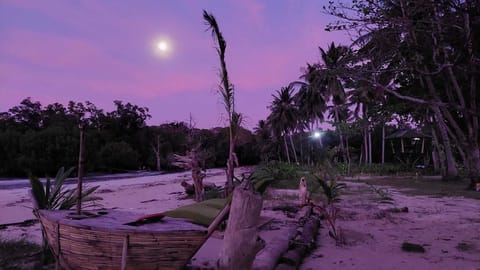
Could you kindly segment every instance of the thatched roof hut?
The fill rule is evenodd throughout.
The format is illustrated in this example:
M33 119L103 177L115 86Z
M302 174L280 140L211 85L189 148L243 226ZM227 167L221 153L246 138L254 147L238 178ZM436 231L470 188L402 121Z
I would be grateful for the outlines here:
M412 129L400 129L387 136L385 139L390 141L390 148L394 157L402 163L415 166L420 164L425 165L428 163L429 151L431 143L431 136L423 133L419 131Z

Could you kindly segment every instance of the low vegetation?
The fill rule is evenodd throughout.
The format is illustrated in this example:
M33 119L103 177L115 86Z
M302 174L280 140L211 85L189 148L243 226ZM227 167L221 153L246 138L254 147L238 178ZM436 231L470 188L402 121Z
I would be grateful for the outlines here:
M29 242L23 239L21 240L0 240L0 269L21 270L37 269L41 269L43 252L42 254L42 247L36 244Z

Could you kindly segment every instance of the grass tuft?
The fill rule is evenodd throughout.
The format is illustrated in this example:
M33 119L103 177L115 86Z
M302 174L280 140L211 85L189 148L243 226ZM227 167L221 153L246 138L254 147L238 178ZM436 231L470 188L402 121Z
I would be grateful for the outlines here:
M28 241L24 239L20 240L0 240L0 269L17 269L21 270L26 269L37 269L42 263L42 247L39 245Z

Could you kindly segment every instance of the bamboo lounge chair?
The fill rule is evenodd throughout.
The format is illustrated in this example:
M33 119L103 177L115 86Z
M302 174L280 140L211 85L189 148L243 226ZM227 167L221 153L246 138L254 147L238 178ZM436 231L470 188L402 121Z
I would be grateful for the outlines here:
M124 211L114 210L106 212L92 212L91 217L80 219L73 219L69 216L75 211L57 210L37 210L37 214L50 247L57 259L57 266L62 269L182 269L208 238L229 211L230 205L229 199L212 199L159 214L149 215L138 218L138 214ZM209 225L207 228L201 225Z

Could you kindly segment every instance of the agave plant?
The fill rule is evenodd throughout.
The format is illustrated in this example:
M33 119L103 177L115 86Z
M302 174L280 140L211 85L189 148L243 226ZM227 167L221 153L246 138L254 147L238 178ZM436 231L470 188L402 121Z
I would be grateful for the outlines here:
M48 177L45 184L45 187L37 177L30 176L31 192L35 209L62 210L71 209L77 203L77 197L76 188L65 189L63 186L67 177L71 174L75 167L73 167L65 171L63 167L58 171L53 183L51 181ZM100 199L90 195L100 187L98 186L86 188L82 193L82 201L87 202Z
M56 210L65 210L70 209L76 204L78 195L77 194L77 188L65 189L63 186L66 178L71 174L75 167L71 167L66 172L62 166L58 171L52 186L51 179L47 177L45 185L36 177L30 176L31 193L34 206L34 214L38 214L35 211L39 209ZM84 202L98 200L98 197L91 196L92 193L100 187L98 185L93 187L89 187L82 191L82 199ZM46 263L52 255L48 246L46 235L44 230L42 230L43 262Z

